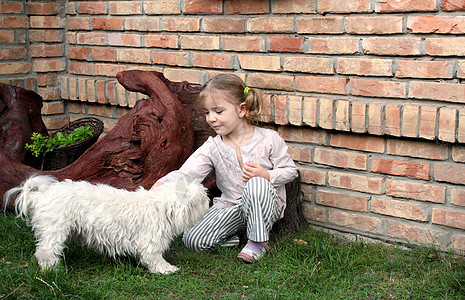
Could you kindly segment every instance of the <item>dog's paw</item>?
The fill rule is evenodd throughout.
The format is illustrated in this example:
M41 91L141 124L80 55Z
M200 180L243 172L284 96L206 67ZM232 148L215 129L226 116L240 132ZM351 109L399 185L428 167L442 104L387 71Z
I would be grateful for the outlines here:
M152 273L165 274L165 275L168 274L173 273L179 270L179 268L168 263L162 265L158 265L148 270Z

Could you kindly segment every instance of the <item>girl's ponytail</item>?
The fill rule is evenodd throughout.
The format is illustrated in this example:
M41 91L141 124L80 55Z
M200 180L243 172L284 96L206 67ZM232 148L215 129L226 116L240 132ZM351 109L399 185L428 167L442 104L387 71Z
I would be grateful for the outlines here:
M262 98L260 92L257 90L252 88L246 87L244 90L244 100L246 112L245 117L248 123L254 123L258 121L258 118L261 112L262 106Z

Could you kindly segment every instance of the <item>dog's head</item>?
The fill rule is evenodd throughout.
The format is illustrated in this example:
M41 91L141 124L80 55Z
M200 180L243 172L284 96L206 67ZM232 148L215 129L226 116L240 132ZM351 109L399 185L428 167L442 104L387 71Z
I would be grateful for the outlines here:
M199 222L204 215L208 212L209 208L209 198L207 193L207 189L199 182L194 182L178 181L174 183L174 188L177 200L184 206L185 210L184 220L188 223L188 226L191 226Z

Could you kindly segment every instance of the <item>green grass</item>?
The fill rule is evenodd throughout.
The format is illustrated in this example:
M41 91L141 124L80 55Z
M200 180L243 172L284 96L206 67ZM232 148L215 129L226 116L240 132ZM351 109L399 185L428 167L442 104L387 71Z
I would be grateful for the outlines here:
M0 216L0 299L296 299L465 299L465 258L456 258L450 253L445 254L431 248L417 248L406 251L394 246L354 242L335 237L323 231L306 228L296 233L282 233L273 235L270 242L271 252L259 262L251 265L243 264L235 258L240 248L224 248L205 253L193 253L184 248L179 237L173 242L170 250L165 256L169 262L180 267L180 272L168 275L153 275L131 258L112 259L98 254L83 247L76 241L70 243L62 262L56 270L40 272L34 257L34 236L23 221L16 218L10 213ZM296 244L295 239L304 241L308 244Z

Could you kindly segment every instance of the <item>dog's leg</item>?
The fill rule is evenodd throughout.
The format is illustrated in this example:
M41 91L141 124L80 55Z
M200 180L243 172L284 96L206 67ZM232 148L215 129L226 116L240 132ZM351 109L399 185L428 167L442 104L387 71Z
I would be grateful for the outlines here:
M179 268L170 264L163 258L162 254L158 252L153 252L155 253L141 253L140 260L142 264L146 266L151 273L156 273L167 274L171 273L176 272Z
M42 270L55 267L58 263L62 254L64 247L68 234L63 231L58 231L54 228L50 228L50 231L43 231L39 234L37 236L38 241L36 247L35 256L41 269Z

